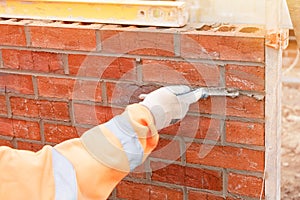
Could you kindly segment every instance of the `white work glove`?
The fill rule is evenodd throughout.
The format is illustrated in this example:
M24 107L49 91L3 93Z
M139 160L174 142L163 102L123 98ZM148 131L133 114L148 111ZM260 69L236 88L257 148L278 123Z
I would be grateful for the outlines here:
M204 98L205 96L202 88L197 89L192 91L190 87L183 85L178 85L174 86L168 86L160 88L146 95L145 99L140 103L148 108L151 112L154 118L157 131L168 126L175 123L180 120L183 119L188 111L190 104L197 102L200 98Z

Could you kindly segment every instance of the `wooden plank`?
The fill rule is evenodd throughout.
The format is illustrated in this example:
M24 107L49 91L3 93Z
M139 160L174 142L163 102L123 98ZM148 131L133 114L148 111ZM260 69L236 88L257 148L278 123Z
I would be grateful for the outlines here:
M265 180L265 200L280 200L281 174L280 176L281 162L280 158L281 156L280 152L281 148L281 112L282 80L281 76L282 56L282 46L277 49L270 47L266 45L266 56L265 85L266 89L265 110L265 172L264 176ZM267 31L272 32L279 32L280 28L282 1L280 0L266 0L266 27Z
M68 21L91 22L115 24L141 25L150 26L180 27L185 25L188 20L188 11L184 2L162 1L127 1L123 0L107 1L91 0L87 1L79 0L28 0L24 1L12 0L5 1L0 4L0 17L11 18L36 19L57 20Z

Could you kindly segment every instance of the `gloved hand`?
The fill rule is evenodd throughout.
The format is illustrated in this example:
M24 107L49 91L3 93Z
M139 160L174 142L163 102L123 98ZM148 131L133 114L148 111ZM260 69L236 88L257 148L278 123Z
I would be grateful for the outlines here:
M201 98L205 97L204 91L203 93L203 88L198 88L200 89L193 90L189 87L184 85L176 85L174 86L168 86L160 88L146 95L145 99L140 103L148 108L151 112L154 118L157 130L159 130L177 122L178 121L184 118L189 108L190 104L197 102Z

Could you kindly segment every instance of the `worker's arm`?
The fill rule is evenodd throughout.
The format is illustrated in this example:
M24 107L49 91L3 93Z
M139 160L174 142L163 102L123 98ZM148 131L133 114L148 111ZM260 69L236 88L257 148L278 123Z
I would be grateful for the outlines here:
M125 112L120 115L115 117L106 123L95 127L84 133L81 138L72 139L57 145L53 148L49 146L45 146L42 150L36 153L28 151L15 150L7 147L0 147L0 199L11 200L29 198L32 200L49 200L53 199L66 200L80 199L85 200L105 200L109 195L118 182L137 166L141 164L158 143L158 136L151 112L144 106L139 104L135 104L127 107Z
M87 131L80 139L76 139L65 142L56 146L55 149L59 152L71 162L76 172L79 199L106 199L113 189L129 172L142 163L155 147L158 141L158 135L154 123L152 115L147 108L139 104L134 104L127 107L125 112L106 123L95 127Z
M184 117L188 109L189 104L197 100L191 94L185 95L189 91L189 87L174 87L162 88L149 94L142 103L128 106L122 114L101 125L95 127L87 131L79 138L69 140L57 145L53 148L49 146L45 146L42 150L36 153L25 151L16 150L6 147L0 147L0 199L23 199L28 196L31 200L58 199L66 200L70 199L97 200L106 199L117 184L131 171L143 162L156 146L159 138L157 131ZM177 94L184 94L179 97Z

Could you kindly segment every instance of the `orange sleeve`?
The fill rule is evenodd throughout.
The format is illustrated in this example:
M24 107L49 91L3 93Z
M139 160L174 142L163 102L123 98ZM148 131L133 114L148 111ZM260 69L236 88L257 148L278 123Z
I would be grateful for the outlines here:
M134 104L127 107L125 112L106 123L95 127L87 131L81 138L68 141L57 146L55 148L65 156L73 165L75 169L79 188L78 193L79 199L100 200L106 200L114 188L132 169L131 167L133 162L133 169L138 163L134 156L140 157L140 165L157 145L159 137L155 128L152 115L147 108L139 104ZM140 146L142 151L142 155L137 152L125 152L131 150L131 147L136 145ZM119 135L125 135L130 138L125 139L129 144L129 150L127 148L123 141L123 137ZM133 155L133 160L129 158ZM134 143L138 141L138 145ZM131 138L134 138L131 143ZM133 148L134 150L140 148Z
M143 106L138 104L134 104L127 107L125 111L120 115L115 117L106 123L95 127L83 134L81 138L72 139L59 144L54 147L46 146L40 151L35 153L29 151L15 150L8 147L0 147L0 199L10 200L21 199L42 200L47 199L51 199L106 200L114 188L130 171L143 162L146 158L156 146L158 141L158 135L154 125L153 118L149 110Z
M32 200L51 199L55 199L55 189L53 173L52 166L52 147L46 145L43 149L36 153L28 151L17 150L6 147L0 147L0 199L11 200L28 198Z

